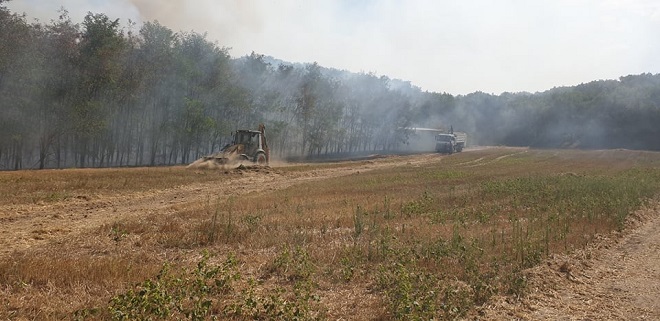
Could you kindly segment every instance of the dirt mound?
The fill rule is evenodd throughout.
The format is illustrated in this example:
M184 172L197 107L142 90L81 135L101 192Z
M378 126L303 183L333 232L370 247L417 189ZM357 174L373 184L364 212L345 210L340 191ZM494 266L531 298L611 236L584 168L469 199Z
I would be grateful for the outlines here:
M239 166L234 169L234 171L241 172L255 172L260 173L258 172L265 173L271 173L275 171L269 166L255 165L248 165L240 164Z
M265 166L248 163L248 164L241 163L231 164L218 164L215 160L211 159L206 159L202 158L186 166L188 169L203 170L224 170L227 175L233 173L237 174L241 174L249 172L261 173L265 173L267 174L275 172L270 166Z
M218 164L215 160L211 159L207 159L201 158L188 165L187 168L192 169L207 169L211 170L218 169L225 169L225 167L227 166Z

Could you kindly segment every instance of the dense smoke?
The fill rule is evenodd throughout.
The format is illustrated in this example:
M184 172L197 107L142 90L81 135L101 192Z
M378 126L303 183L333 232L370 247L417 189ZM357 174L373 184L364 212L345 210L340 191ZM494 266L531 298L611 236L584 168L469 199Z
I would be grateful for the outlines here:
M216 40L231 47L243 42L239 39L259 32L263 28L264 10L277 9L276 5L269 9L264 3L258 5L253 1L232 0L225 1L202 0L193 2L181 0L162 1L156 0L129 0L132 6L137 9L142 21L156 21L175 30L193 31L208 33ZM246 51L245 47L240 50Z
M541 93L507 93L495 95L478 92L460 96L423 91L408 82L370 73L354 73L313 64L290 63L256 53L233 59L226 48L197 32L177 32L157 22L146 22L129 34L116 19L102 14L88 14L80 24L65 15L59 20L44 24L31 23L0 5L0 44L0 50L0 169L163 165L189 163L203 156L216 152L231 139L230 133L237 129L256 129L259 123L265 123L274 158L321 156L410 151L433 151L433 141L409 128L453 129L468 133L468 144L528 146L552 148L634 148L660 150L660 76L648 74L622 77L618 80L596 81L572 87L555 88ZM161 10L186 10L173 4ZM141 2L142 10L150 11L150 2Z
M541 91L553 87L646 72L660 72L656 57L660 56L660 39L656 35L660 27L660 2L651 0L603 1L590 0L580 1L435 1L431 0L385 1L216 0L183 1L129 0L101 1L89 0L14 0L7 4L16 12L26 12L30 21L33 17L47 23L58 16L57 10L62 6L69 10L74 21L80 22L88 12L105 14L118 19L129 29L138 30L143 22L157 21L173 30L194 31L207 34L210 41L232 49L228 51L234 58L246 55L253 51L296 62L318 62L322 65L354 71L369 71L412 81L424 90L445 91L454 94L466 94L479 90L489 93L500 93L504 91ZM132 27L125 25L129 19L138 23Z

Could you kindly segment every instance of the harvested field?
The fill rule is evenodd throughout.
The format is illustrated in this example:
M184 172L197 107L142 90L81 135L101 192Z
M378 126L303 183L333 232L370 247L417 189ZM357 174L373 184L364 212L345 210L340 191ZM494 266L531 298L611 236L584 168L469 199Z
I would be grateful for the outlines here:
M660 295L655 269L646 278L638 273L659 263L658 255L643 255L658 247L658 206L655 200L660 191L660 154L640 151L573 151L488 148L446 156L435 154L380 157L368 160L279 166L206 169L186 167L2 172L0 180L0 319L133 319L149 315L156 319L216 316L220 319L457 319L563 319L583 307L580 317L625 319L640 310L647 319L658 319L660 312L652 299ZM607 305L608 295L627 297L626 307ZM607 283L599 282L615 274L635 276L630 283L622 277ZM565 298L575 298L570 310L561 308ZM620 257L616 265L606 257ZM585 306L597 302L597 310Z

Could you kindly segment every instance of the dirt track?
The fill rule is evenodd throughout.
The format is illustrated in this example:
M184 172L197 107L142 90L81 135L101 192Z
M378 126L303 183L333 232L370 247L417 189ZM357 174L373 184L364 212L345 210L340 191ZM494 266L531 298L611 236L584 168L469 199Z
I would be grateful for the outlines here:
M635 214L628 230L622 234L603 237L591 247L568 256L554 256L543 264L527 271L529 295L521 299L495 298L483 309L482 319L499 320L660 320L660 200ZM154 213L170 213L176 211L177 207L235 195L281 189L303 182L342 176L383 168L428 164L442 161L443 156L435 154L381 158L375 160L354 162L354 166L318 169L296 172L279 171L275 168L267 172L245 171L235 179L221 183L201 183L163 190L110 197L76 198L61 202L42 205L0 206L0 258L11 256L13 252L54 242L63 242L68 238L119 220ZM458 165L467 167L480 165L481 159ZM525 152L517 150L510 154Z
M510 298L499 298L486 309L486 319L495 320L660 320L660 201L655 201L634 214L629 222L629 228L622 234L615 234L603 237L587 248L568 256L554 256L541 265L527 271L529 290L528 296L512 303Z
M38 205L0 206L0 258L5 257L18 250L25 250L33 246L53 242L62 242L73 235L127 218L155 213L171 213L179 206L191 203L201 203L220 198L256 192L281 189L306 181L320 180L383 168L402 166L413 166L439 161L444 157L436 153L412 156L376 158L372 160L352 162L354 166L318 169L296 172L285 172L274 169L262 171L250 170L242 171L229 180L218 183L202 183L148 192L96 197L81 196L61 202Z

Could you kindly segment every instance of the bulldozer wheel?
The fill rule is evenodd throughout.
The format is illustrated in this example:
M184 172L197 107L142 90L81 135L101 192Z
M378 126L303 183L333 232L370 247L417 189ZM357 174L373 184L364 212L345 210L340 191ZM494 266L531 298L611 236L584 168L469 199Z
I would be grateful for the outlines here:
M268 162L265 154L263 153L258 153L255 158L255 160L258 165L267 165Z

